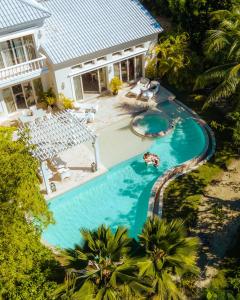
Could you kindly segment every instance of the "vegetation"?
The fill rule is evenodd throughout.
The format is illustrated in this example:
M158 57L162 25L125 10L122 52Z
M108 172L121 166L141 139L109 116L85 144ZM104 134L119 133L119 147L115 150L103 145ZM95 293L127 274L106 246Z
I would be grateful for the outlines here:
M139 243L130 239L127 235L127 230L123 228L118 228L116 232L112 234L111 229L101 225L96 231L81 230L84 239L84 243L83 247L77 246L74 251L69 251L70 259L70 267L65 284L65 292L62 294L69 299L118 299L182 299L183 293L179 284L180 278L186 274L197 273L198 269L196 264L198 239L187 237L182 221L177 220L173 221L168 224L165 220L160 220L157 216L152 219L148 219L145 224L141 235L139 235Z
M203 88L207 86L212 86L213 89L208 97L208 104L215 101L232 96L236 92L239 87L240 81L239 77L240 67L240 7L234 6L231 11L225 10L217 11L212 14L212 22L218 23L217 29L208 30L208 37L205 43L205 48L206 56L216 62L217 66L212 67L203 74L199 76L196 82L195 88Z
M118 92L122 85L122 81L117 77L113 77L110 83L110 87L113 94L116 95L118 94Z
M39 189L39 181L37 176L38 162L30 155L29 150L25 144L24 139L20 139L16 141L12 140L14 128L0 128L0 156L1 160L0 167L0 268L0 294L3 299L53 299L51 294L55 288L56 284L52 278L53 271L56 265L51 252L40 241L40 237L42 230L52 219L47 207L46 203ZM34 219L34 224L30 221Z
M197 257L196 252L198 244L197 238L187 237L182 221L178 220L175 220L168 223L163 218L162 220L156 217L147 220L143 228L142 234L139 235L139 241L144 253L142 259L139 259L137 265L139 269L139 276L152 283L153 293L150 295L157 299L182 299L185 297L179 287L179 283L185 274L198 274L198 269L196 266L196 261Z
M186 88L193 87L196 78L194 75L196 72L196 67L200 68L196 58L196 56L193 52L191 53L189 46L189 36L186 32L179 34L172 34L166 35L160 38L159 43L152 49L150 57L148 60L148 63L146 71L146 76L150 78L160 78L166 80L171 84L175 86L180 89ZM190 78L189 73L191 72L192 76Z

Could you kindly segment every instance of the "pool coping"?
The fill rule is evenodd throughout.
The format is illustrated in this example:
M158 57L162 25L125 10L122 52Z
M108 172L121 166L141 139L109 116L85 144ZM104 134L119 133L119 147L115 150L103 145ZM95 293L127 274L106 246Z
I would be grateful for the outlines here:
M163 131L159 131L158 133L152 133L154 134L149 133L145 133L138 130L138 128L136 124L137 121L147 115L166 115L166 119L167 117L167 115L163 112L161 112L157 109L152 109L138 115L132 119L130 125L133 132L134 133L139 136L142 137L148 137L152 138L157 137L163 137L169 134L173 131L175 125L172 123L171 123L169 119L167 119L168 125L168 126L167 130Z
M152 218L155 214L162 218L163 202L163 196L165 188L169 185L172 180L197 168L204 163L210 159L213 155L215 151L216 147L216 142L214 134L212 130L204 120L194 111L181 102L175 99L174 101L178 106L182 107L187 111L194 117L196 122L199 124L203 131L206 140L206 144L203 150L199 155L194 157L183 163L174 167L166 172L157 179L154 184L152 188L148 204L148 209L147 216ZM210 153L208 154L210 144L212 148Z

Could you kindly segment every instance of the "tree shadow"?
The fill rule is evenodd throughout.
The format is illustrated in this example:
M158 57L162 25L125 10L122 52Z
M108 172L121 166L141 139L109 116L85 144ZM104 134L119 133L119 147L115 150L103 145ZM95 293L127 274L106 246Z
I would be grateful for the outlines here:
M187 227L192 227L196 226L197 222L198 214L198 206L200 202L200 196L204 187L206 186L203 179L201 179L196 176L197 170L192 173L182 177L177 178L173 184L174 188L166 189L164 196L163 207L163 217L170 221L175 218L180 218L184 220Z

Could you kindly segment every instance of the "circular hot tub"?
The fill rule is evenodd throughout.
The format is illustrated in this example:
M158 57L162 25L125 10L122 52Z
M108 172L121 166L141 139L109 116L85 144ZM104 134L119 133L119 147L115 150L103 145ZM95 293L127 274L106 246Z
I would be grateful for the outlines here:
M142 114L134 118L132 122L132 128L135 133L142 136L153 137L164 136L170 132L173 128L173 127L168 118L166 115L160 112L148 112L143 114Z

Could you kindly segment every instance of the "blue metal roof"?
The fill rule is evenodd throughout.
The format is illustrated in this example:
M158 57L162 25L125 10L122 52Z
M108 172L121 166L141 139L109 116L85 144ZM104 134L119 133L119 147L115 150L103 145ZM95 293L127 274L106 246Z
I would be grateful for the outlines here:
M142 5L136 0L45 0L40 3L51 13L51 17L45 20L44 30L46 33L46 39L43 48L53 63L57 64L108 48L142 38L162 31L161 27Z
M45 18L50 16L49 12L38 3L33 0L0 0L0 32L4 29L12 27L17 25L31 22L37 20Z

